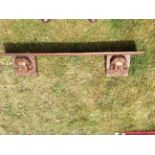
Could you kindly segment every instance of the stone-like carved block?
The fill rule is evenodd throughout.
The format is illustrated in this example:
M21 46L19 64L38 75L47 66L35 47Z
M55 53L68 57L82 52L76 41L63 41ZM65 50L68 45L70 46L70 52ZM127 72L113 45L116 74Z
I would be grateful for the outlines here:
M25 55L21 56L15 55L17 56L13 56L13 66L15 70L18 75L26 76L33 75L37 75L37 71L36 60L35 56L31 56Z
M106 58L106 76L109 77L124 76L128 76L128 74L130 66L130 55L128 54L123 54L121 55L107 55Z

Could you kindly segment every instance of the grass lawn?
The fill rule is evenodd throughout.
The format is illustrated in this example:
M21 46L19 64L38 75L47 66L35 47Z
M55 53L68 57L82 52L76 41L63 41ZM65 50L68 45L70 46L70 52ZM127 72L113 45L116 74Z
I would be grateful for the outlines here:
M38 67L39 73L38 77L18 77L10 66L12 62L10 57L1 57L0 62L5 65L4 69L0 74L0 134L113 134L116 132L146 130L155 130L155 20L98 20L97 23L91 23L87 20L53 20L44 25L40 20L0 20L0 47L3 52L4 45L8 43L35 43L39 42L46 43L61 43L65 42L70 43L75 43L125 41L134 41L138 52L143 50L145 55L133 57L131 63L130 73L128 77L106 78L104 71L104 58L99 56L77 57L38 57Z

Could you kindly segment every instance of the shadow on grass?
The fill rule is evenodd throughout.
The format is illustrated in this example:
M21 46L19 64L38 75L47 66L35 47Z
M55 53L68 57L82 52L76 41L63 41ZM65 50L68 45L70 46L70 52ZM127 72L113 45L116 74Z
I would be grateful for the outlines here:
M136 51L136 46L134 41L109 41L105 42L76 42L78 43L72 42L44 42L26 43L4 43L5 52L8 53L21 53L25 52L34 53L56 53L75 52L83 52L81 53L90 52L98 52L111 51L115 52L120 51Z

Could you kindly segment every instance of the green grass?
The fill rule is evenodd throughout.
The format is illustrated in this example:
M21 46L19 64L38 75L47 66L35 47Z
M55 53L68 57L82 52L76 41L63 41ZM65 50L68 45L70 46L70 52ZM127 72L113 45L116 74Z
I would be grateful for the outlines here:
M95 42L134 40L138 51L144 51L144 55L140 57L133 57L131 61L131 68L129 77L111 78L106 78L104 71L104 57L38 57L38 63L39 77L20 77L16 75L11 67L11 58L7 57L0 58L0 62L6 65L3 71L0 75L0 134L113 134L116 132L146 130L155 130L155 63L154 59L155 45L155 20L99 20L93 24L88 22L88 20L53 20L47 24L43 24L40 20L0 20L0 46L3 50L3 44L10 42L15 43L60 42Z

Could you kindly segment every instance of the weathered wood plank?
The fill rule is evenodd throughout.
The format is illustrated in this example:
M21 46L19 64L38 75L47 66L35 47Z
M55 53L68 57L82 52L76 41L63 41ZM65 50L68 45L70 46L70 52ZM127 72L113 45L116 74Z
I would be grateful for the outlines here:
M113 55L123 55L121 54L125 55L123 54L134 55L141 55L144 53L141 51L120 51L116 52L108 51L106 52L80 52L82 53L78 52L80 53L76 52L71 52L55 53L46 52L32 53L27 52L21 53L0 53L0 56L13 56L17 55L22 56L22 55L37 56L98 56Z

